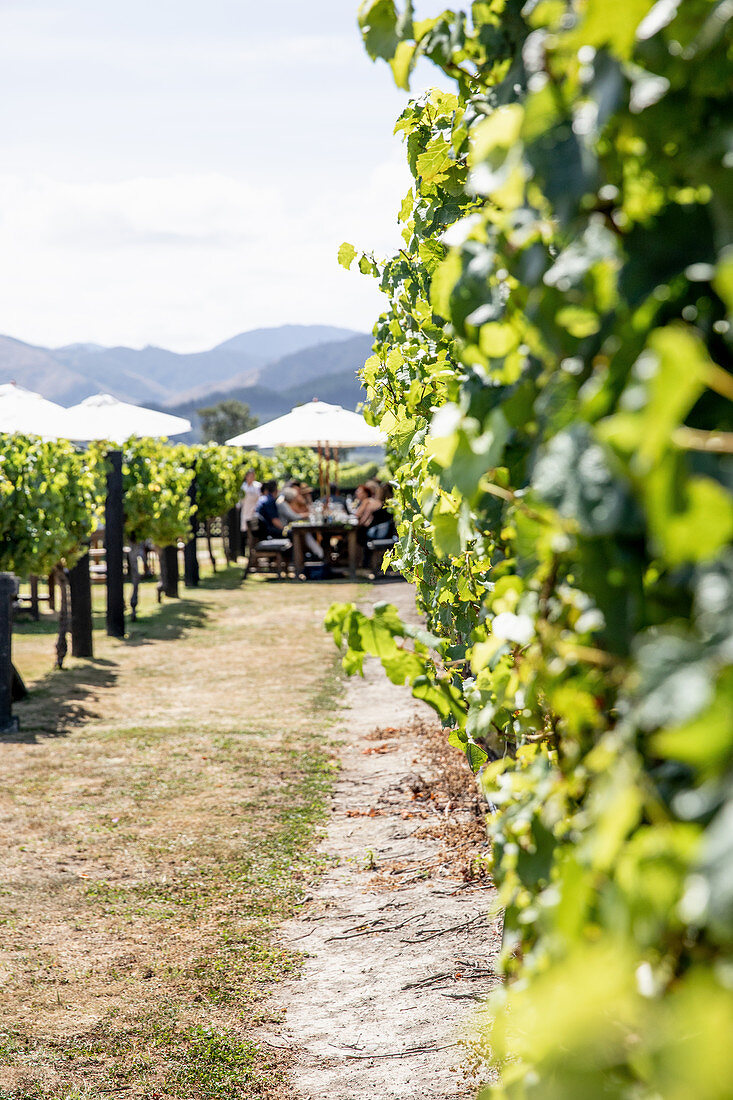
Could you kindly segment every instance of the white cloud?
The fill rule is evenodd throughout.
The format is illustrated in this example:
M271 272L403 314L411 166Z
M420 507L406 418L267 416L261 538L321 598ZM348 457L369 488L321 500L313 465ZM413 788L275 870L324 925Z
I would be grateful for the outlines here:
M410 178L400 156L375 167L357 188L301 194L295 182L257 183L217 173L185 174L96 183L71 183L46 177L0 176L0 291L3 308L3 330L22 339L53 346L82 339L102 343L158 343L181 351L206 347L250 326L312 320L369 329L382 305L372 281L337 266L336 251L343 238L383 254L397 245L396 210Z
M383 303L373 281L338 267L335 254L343 239L383 255L400 244L395 215L410 180L400 144L390 133L406 96L394 88L387 66L367 59L356 26L357 0L288 0L268 5L250 0L128 0L117 6L93 0L0 0L0 135L6 175L0 177L0 331L36 343L54 345L77 341L139 345L154 342L180 349L207 347L249 326L311 321L370 328Z
M131 70L138 78L145 66L171 73L182 66L197 69L208 69L213 59L218 70L226 72L236 66L253 66L262 71L293 64L311 66L347 67L360 53L361 47L356 34L308 34L279 37L274 49L271 35L249 36L248 40L205 33L193 39L184 35L178 36L175 28L166 28L164 36L151 34L144 38L121 27L115 41L116 50L111 51L109 36L101 30L97 34L66 26L62 12L57 11L39 28L38 17L29 18L26 12L18 13L20 18L11 23L4 18L3 52L12 56L14 63L47 64L94 64L102 60L107 68Z
M282 213L279 197L270 188L258 187L217 173L194 175L179 174L161 178L140 178L111 183L65 183L43 178L22 186L16 178L0 178L0 204L13 215L5 219L24 231L26 241L52 248L72 248L88 251L181 244L229 247L253 241L253 223L274 222Z

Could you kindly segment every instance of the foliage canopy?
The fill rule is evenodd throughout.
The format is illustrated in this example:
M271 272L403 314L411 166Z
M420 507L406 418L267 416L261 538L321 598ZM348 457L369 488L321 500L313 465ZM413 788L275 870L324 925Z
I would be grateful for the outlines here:
M251 413L250 408L246 403L235 399L224 399L216 404L198 409L198 413L201 423L202 438L206 442L225 444L227 440L256 427L259 422L257 416Z
M730 325L733 308L733 196L730 153L732 12L714 0L617 0L486 0L418 22L389 0L363 0L358 17L370 56L387 60L403 88L419 56L436 64L456 90L433 90L407 106L397 122L414 180L400 210L404 248L385 261L344 244L338 261L377 277L389 304L375 327L375 353L363 370L372 418L388 435L400 540L392 561L416 586L429 630L415 632L386 604L368 619L350 605L334 606L328 618L349 671L360 671L366 652L380 657L388 675L434 707L480 776L489 802L495 878L505 918L503 965L509 982L487 1007L484 1034L502 1080L484 1095L509 1098L720 1098L733 1096L733 871L733 384Z
M49 573L61 560L71 567L83 551L84 543L98 522L101 504L98 493L98 480L94 462L88 461L69 442L58 443L14 435L0 435L0 570L14 572L22 576Z
M50 572L57 564L74 565L95 529L104 524L108 442L92 443L84 452L67 441L46 441L23 435L0 435L0 569L17 573L21 578ZM150 541L159 548L190 538L194 513L190 495L191 484L196 480L196 512L200 521L223 515L237 503L246 469L253 467L260 482L274 476L282 481L295 477L317 484L318 460L309 448L278 448L272 457L213 443L191 446L148 438L131 438L122 448L123 496L126 542L135 543Z

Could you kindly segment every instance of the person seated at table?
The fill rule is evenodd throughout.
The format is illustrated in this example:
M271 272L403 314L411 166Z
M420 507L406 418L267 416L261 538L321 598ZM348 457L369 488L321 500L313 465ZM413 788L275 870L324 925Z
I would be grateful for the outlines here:
M285 525L304 519L303 511L298 510L299 496L297 489L291 486L287 486L277 499L277 508L279 517ZM316 557L322 559L324 555L321 545L311 533L306 533L304 537L306 547ZM306 506L305 516L307 519L308 511Z
M277 481L271 480L264 483L262 487L262 494L256 508L256 515L265 531L267 538L283 538L284 523L279 514L277 503Z
M292 490L293 494L289 501L292 510L297 513L300 518L309 518L309 503L305 493L303 483L297 479L291 479L283 491L282 497L287 490Z
M355 493L357 504L354 514L357 519L357 540L362 549L363 562L366 566L368 556L367 543L370 537L368 533L374 522L374 516L381 507L381 501L371 485L365 483L358 486Z
M346 511L346 499L341 494L338 486L333 482L329 487L329 497L331 505L338 511Z
M381 501L376 496L372 487L366 484L360 484L356 489L355 494L357 505L354 513L360 527L368 528L371 524L371 518L381 505Z
M379 506L372 515L367 533L369 539L383 539L396 537L396 528L392 512L388 509L387 504L393 493L392 486L388 483L380 484L378 497L379 501Z
M313 488L302 480L298 480L295 487L298 489L306 508L310 508L313 503Z
M388 503L393 495L393 490L392 485L388 482L384 482L379 485L378 497L380 504L376 514L377 515L385 514L391 516L392 514L388 507Z
M297 489L289 483L277 497L277 508L279 516L284 525L303 519L304 515L302 509L299 505Z

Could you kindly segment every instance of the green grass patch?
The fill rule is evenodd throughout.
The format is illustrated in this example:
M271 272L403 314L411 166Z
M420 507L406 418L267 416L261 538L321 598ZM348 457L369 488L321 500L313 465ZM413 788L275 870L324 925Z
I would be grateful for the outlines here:
M314 738L307 745L280 750L279 761L291 777L275 791L265 790L258 812L270 825L244 837L236 859L190 866L185 874L170 880L126 886L101 880L88 884L83 893L91 910L122 923L143 920L149 925L168 921L178 932L218 911L216 934L202 954L181 967L167 966L154 976L166 986L177 986L180 992L154 1012L111 1016L89 1034L47 1043L19 1030L0 1036L0 1056L6 1065L31 1067L43 1063L61 1077L68 1073L81 1074L87 1083L67 1089L30 1080L0 1094L0 1100L101 1100L114 1088L135 1084L135 1096L152 1100L167 1098L247 1100L271 1096L284 1079L284 1070L271 1053L246 1035L247 1025L265 1018L257 1009L273 984L298 972L301 958L272 942L272 929L296 910L306 881L322 866L313 845L325 817L335 764L324 739ZM239 1021L237 1028L217 1026L210 1017L223 1012ZM201 1022L184 1024L195 1004ZM237 753L237 739L225 738L224 744ZM122 977L112 969L110 982Z
M283 1079L275 1063L264 1058L260 1046L248 1040L242 1040L231 1034L208 1028L194 1027L185 1035L188 1045L181 1062L166 1078L166 1085L172 1094L179 1097L196 1097L226 1100L238 1096L261 1097L274 1083L274 1077Z

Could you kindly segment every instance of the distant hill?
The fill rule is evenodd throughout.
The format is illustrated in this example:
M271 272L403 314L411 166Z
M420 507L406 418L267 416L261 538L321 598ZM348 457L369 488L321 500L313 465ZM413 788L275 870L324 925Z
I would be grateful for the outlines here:
M371 352L373 336L361 334L351 334L348 339L321 344L284 357L261 368L257 373L257 382L278 391L305 383L324 376L346 371L352 374L361 368Z
M259 373L268 384L246 384L204 391L201 395L195 394L184 401L166 406L167 411L189 418L198 431L197 410L226 399L235 399L245 402L262 423L284 414L294 406L310 400L314 397L353 409L367 397L356 374L371 351L372 337L361 335L340 342L311 348L268 365Z
M26 388L40 393L47 398L62 404L71 404L80 398L76 395L87 396L89 392L88 383L83 376L61 364L48 349L33 346L6 336L0 336L0 383L14 381Z
M286 394L280 394L265 387L253 386L220 391L209 394L206 398L199 398L161 407L167 412L188 418L192 423L197 434L200 424L198 410L230 399L244 401L262 423L288 412L292 406Z
M151 346L139 350L125 347L104 348L98 345L81 343L54 349L38 347L0 335L0 382L13 380L62 404L71 405L96 392L103 391L134 403L168 406L191 402L211 403L216 394L229 396L231 391L247 386L249 398L259 406L263 419L275 414L266 410L280 406L276 393L316 376L344 371L354 373L363 363L362 349L372 342L369 338L335 326L309 325L287 325L244 332L205 352L182 354Z
M213 384L223 384L231 377L256 368L260 361L244 354L216 349L199 353L179 354L165 349L149 346L139 350L125 347L104 348L100 349L75 346L53 350L52 354L62 363L87 379L86 396L93 392L103 391L136 403L155 401L165 403L178 398L203 377Z
M312 346L341 341L354 334L353 330L331 326L317 325L284 325L277 328L260 328L240 334L215 347L215 351L225 350L244 354L261 359L263 363L271 361Z
M353 378L371 352L373 337L361 334L356 335L350 334L347 339L306 348L266 364L254 371L246 370L229 378L225 387L208 380L178 397L176 404L201 402L212 403L221 398L223 390L231 393L257 387L279 392L323 376L346 372ZM240 398L250 403L249 398L245 395ZM256 402L256 396L251 394L252 400ZM317 395L315 391L306 397Z
M339 371L334 373L324 374L290 388L286 391L291 407L310 400L315 396L324 401L340 405L348 409L355 410L358 404L366 400L366 393L355 371Z

